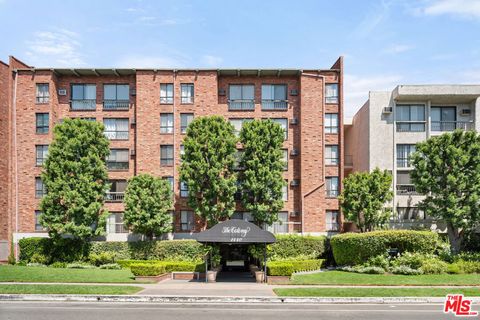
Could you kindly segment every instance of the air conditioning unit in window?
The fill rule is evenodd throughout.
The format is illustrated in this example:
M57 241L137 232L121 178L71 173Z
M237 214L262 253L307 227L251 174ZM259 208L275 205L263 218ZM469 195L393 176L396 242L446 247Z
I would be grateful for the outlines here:
M67 89L63 88L59 89L58 90L58 95L61 96L66 96L67 94Z
M134 116L131 120L131 124L132 126L136 125L136 119Z
M135 156L136 154L136 153L135 149L131 149L133 150L130 150L130 154L131 156Z
M300 212L298 211L291 211L290 214L291 217L298 217L300 214Z
M296 149L292 149L290 153L292 156L297 156L299 153L300 152Z
M471 110L469 109L462 109L461 111L461 115L464 116L470 116L471 114Z
M293 179L295 180L292 180L290 184L292 185L290 186L298 186L300 185L300 181L297 179Z
M220 96L225 96L226 94L226 90L224 89L219 89L218 94Z
M298 96L298 90L297 89L293 89L290 91L290 95L293 96Z
M136 96L136 89L134 88L133 87L130 91L131 96Z
M393 107L384 107L383 109L383 113L387 113L386 114L394 112L393 111Z
M290 124L295 125L297 125L299 121L298 122L298 118L294 118L290 119Z

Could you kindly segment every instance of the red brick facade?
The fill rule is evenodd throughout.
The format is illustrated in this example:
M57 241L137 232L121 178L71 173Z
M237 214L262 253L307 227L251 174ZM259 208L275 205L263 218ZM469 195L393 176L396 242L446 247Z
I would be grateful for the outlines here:
M185 198L180 197L180 186L178 178L180 147L184 136L180 130L180 113L193 113L195 117L217 114L229 119L238 118L288 118L288 138L284 143L284 148L288 150L288 170L283 174L288 183L288 198L283 209L288 213L288 221L297 223L288 225L288 232L326 233L325 210L338 210L338 199L325 197L325 177L336 176L341 182L343 169L343 138L342 134L343 100L343 65L341 57L330 70L178 70L74 69L33 69L11 57L9 65L0 64L0 136L2 140L0 151L5 156L0 158L0 204L5 210L0 211L0 240L8 241L12 234L17 234L17 238L35 233L35 215L40 199L35 198L35 178L40 176L42 166L36 166L35 145L49 145L52 138L52 126L66 117L88 117L101 121L105 118L129 118L129 140L111 140L111 148L129 149L129 169L109 172L110 179L127 179L139 173L148 173L162 177L173 176L175 196L175 232L181 233L180 210L188 210ZM103 84L128 84L130 89L130 105L128 110L103 111ZM228 96L230 84L249 84L255 86L255 108L251 111L229 111ZM91 111L72 111L70 105L72 83L96 84L96 109ZM287 110L264 111L261 104L262 84L287 84ZM324 156L325 145L338 144L340 153L338 166L326 166ZM160 145L174 145L174 166L161 166L160 161ZM162 83L174 83L174 100L172 104L160 104L160 87ZM325 113L337 113L339 124L337 134L325 134ZM160 133L160 113L173 113L174 125L173 133ZM49 129L47 134L36 134L36 113L49 113ZM194 84L194 104L181 104L181 83ZM338 103L325 103L325 83L338 83ZM40 83L49 85L49 103L36 103L36 85ZM110 212L122 212L123 203L105 203ZM196 231L204 225L197 219ZM66 95L58 95L61 89L66 89ZM293 180L299 181L299 186L291 186ZM296 150L298 154L292 156L292 150Z

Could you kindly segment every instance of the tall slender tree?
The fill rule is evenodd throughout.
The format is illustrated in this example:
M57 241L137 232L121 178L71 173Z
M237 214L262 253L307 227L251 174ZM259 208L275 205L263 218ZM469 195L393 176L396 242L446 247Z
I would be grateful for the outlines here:
M188 205L211 226L223 219L228 218L233 214L235 207L234 194L236 190L236 175L233 169L235 161L236 144L237 140L234 133L234 127L221 117L217 116L195 118L187 128L186 136L183 142L184 148L180 170L180 178L188 187Z
M283 188L286 182L283 178L283 171L286 164L283 160L283 154L282 147L284 139L284 132L280 125L270 120L254 120L244 124L240 134L240 140L243 145L243 151L240 157L240 188L242 195L242 203L245 209L251 213L256 223L269 225L278 220L278 213L283 207Z
M41 178L46 187L47 193L43 198L40 205L42 212L40 219L41 224L48 229L50 236L57 238L63 235L70 235L76 238L87 239L93 236L103 234L105 227L106 217L108 213L103 207L106 192L108 188L108 175L106 165L106 158L109 154L109 140L103 135L104 127L102 123L76 119L67 119L63 123L55 126L54 131L54 138L48 149L48 156L45 162Z

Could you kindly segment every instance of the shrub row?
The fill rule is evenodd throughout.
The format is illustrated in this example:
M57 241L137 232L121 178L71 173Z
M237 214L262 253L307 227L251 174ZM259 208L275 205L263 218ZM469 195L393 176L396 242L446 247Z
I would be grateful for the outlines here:
M324 261L323 259L313 259L311 260L296 260L274 261L267 263L267 274L273 276L291 276L294 272L307 271L319 270L321 267Z
M57 239L55 243L52 238L44 238L34 237L32 238L26 238L19 240L20 253L19 258L22 261L47 264L53 263L57 261L66 262L72 262L81 260L88 255L90 248L90 243L79 240L68 238Z
M290 234L292 235L276 235L276 243L267 246L267 251L268 259L272 261L276 261L298 259L303 260L314 259L318 259L322 257L326 251L326 245L327 241L325 236L305 236ZM249 249L250 254L261 262L263 260L264 250L263 245L252 245Z
M133 274L138 275L147 276L152 274L142 274L143 270L148 273L152 270L157 270L155 269L147 268L144 266L154 266L159 267L162 273L175 272L173 271L182 272L205 272L205 267L203 262L174 261L143 260L121 260L117 263L124 268L130 268ZM162 274L160 273L155 275ZM136 272L140 274L136 274Z
M166 273L165 265L161 264L149 263L138 263L130 265L131 272L136 276L155 276L160 275Z
M430 231L396 230L391 230L387 231L378 231L363 233L349 233L333 236L330 241L335 261L339 265L355 265L360 264L372 257L384 254L391 248L395 248L402 252L417 252L429 254L434 252L439 241L438 234Z

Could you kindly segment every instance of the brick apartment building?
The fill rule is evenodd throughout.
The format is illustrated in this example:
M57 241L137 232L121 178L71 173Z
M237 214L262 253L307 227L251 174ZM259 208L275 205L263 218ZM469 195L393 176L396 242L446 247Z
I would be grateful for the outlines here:
M82 118L104 122L106 135L111 141L111 154L107 161L112 188L107 197L105 206L111 213L107 227L107 240L127 240L128 234L122 223L123 197L127 179L137 174L148 173L170 180L175 194L173 238L186 238L203 226L187 206L186 199L188 192L178 178L181 151L186 125L197 116L220 115L231 121L238 131L243 121L254 119L272 118L285 128L284 150L288 165L285 169L284 178L288 183L284 193L285 204L279 218L284 222L268 227L277 234L298 232L316 234L340 231L341 224L337 197L343 176L343 61L340 57L330 69L289 70L283 69L98 69L59 69L31 67L11 56L8 64L0 63L0 173L0 260L5 260L9 251L9 241L32 236L48 236L38 221L40 199L45 191L39 176L53 135L52 127L66 118ZM233 218L249 219L249 214L241 211L240 205Z

